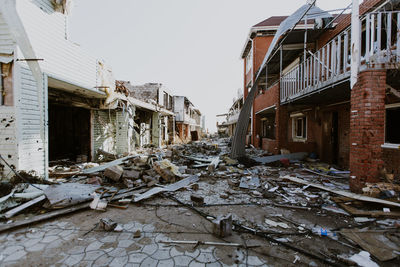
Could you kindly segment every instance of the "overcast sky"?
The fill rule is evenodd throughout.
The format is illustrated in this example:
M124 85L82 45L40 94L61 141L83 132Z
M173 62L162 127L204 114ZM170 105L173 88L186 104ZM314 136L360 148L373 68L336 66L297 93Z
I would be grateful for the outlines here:
M129 80L134 84L153 82L163 83L174 95L185 95L206 117L206 127L211 131L215 131L216 115L227 112L238 90L243 90L243 65L240 54L251 26L271 16L290 15L307 0L146 0L76 0L69 21L71 39L95 56L104 59L112 68L116 79ZM317 6L325 10L347 7L352 0L317 0Z

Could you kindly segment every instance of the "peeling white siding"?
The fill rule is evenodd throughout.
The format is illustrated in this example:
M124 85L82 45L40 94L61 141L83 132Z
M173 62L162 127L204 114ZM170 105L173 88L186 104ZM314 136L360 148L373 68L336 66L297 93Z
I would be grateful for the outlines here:
M19 170L24 170L29 171L34 170L40 175L44 174L46 169L46 165L44 144L42 143L40 134L41 124L41 119L39 107L36 81L28 67L21 64L19 67L19 76L16 82L19 82L18 86L20 91L17 96L16 108L18 109L17 116L18 121L17 122L18 153L19 151L18 166Z
M36 55L39 59L43 59L40 63L42 68L45 73L52 77L90 89L95 89L97 80L97 59L87 54L77 45L66 39L66 16L49 8L45 0L40 1L42 9L38 8L37 4L38 0L34 2L23 0L17 0L17 10L23 23Z
M54 9L53 0L32 0L30 1L39 7L39 8L48 13L54 12Z
M16 120L15 111L14 107L4 106L0 106L0 152L2 156L7 162L9 164L17 168L17 156L16 127ZM10 179L13 175L8 167L3 163L5 162L0 161L0 180L6 180Z
M91 112L93 112L92 127L93 135L92 133L93 139L93 149L95 154L98 149L101 149L107 152L112 153L116 153L116 116L114 110L95 110Z
M9 30L8 26L4 20L3 16L2 15L0 11L0 54L12 54L15 48L15 42L12 37Z

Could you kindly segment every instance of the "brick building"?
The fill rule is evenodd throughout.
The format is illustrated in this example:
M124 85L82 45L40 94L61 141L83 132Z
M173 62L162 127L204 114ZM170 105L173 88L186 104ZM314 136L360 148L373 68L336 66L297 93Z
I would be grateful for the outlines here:
M384 172L394 174L395 179L400 180L400 138L398 134L400 113L400 86L399 81L400 41L399 31L400 23L400 8L397 1L364 0L359 6L361 30L359 39L361 56L357 84L351 89L350 83L351 43L351 14L333 15L306 4L290 17L272 17L264 21L270 27L274 26L275 38L268 33L264 36L256 31L248 41L243 53L245 82L244 96L250 95L248 88L255 90L253 103L250 135L252 144L276 154L284 148L294 152L304 151L316 153L322 161L350 169L351 174L350 185L352 190L359 191L366 182L376 182ZM287 25L300 14L304 15L291 25L290 30L281 31L282 27ZM264 43L258 47L258 38L263 38ZM314 17L308 14L322 14Z

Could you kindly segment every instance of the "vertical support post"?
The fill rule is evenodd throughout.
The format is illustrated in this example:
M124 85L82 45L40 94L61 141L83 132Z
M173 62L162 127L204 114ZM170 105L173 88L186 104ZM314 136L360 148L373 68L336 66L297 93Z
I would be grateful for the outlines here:
M386 45L387 51L390 51L391 47L391 34L392 18L392 13L390 12L388 13L387 14L387 25L386 29L387 43L387 47Z
M348 41L349 43L348 35L348 31L345 31L344 38L344 49L343 62L343 66L344 72L347 72L348 62Z
M359 9L358 0L353 0L351 23L351 71L350 84L352 89L355 84L356 84L358 77L358 73L360 61L360 28Z
M336 74L338 75L340 74L341 60L341 34L339 34L337 38L337 52L336 57L337 55L336 62Z
M381 43L382 27L382 13L379 12L377 16L377 21L378 19L377 26L377 52L381 51Z
M374 48L375 36L375 14L372 14L371 17L371 33L370 50L370 55L373 55L375 47Z
M399 62L400 60L400 13L397 13L397 26L396 33L397 31L396 40L396 48L397 62Z
M371 23L370 18L370 14L367 14L366 17L366 49L365 58L367 63L369 62L370 50L370 41L371 27L370 29Z

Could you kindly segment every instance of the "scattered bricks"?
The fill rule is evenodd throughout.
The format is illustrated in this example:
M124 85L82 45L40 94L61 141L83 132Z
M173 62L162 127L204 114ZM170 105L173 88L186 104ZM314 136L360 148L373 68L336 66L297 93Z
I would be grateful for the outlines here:
M136 238L140 238L141 236L141 232L142 231L138 230L134 232L133 237Z
M153 177L157 175L157 172L152 169L148 170L146 170L145 173L147 175Z
M104 170L104 176L111 179L115 181L119 181L124 171L122 167L118 165L110 167Z
M219 164L218 170L223 171L227 171L227 168L225 164L224 163L220 163L222 164Z
M101 185L102 183L102 179L100 177L96 176L92 177L90 177L87 182L87 184L97 185Z
M221 193L223 194L220 194L220 198L224 199L228 199L229 197L229 195L225 193Z
M193 202L197 205L204 205L204 197L201 196L196 194L192 194L190 198L191 198L192 202Z
M231 236L232 234L232 216L233 215L229 214L224 217L222 216L218 216L218 218L212 221L213 225L213 232L216 236L220 237L224 237Z
M192 184L190 187L192 190L197 191L199 188L199 184L195 183L196 184Z
M141 172L134 170L124 170L123 174L123 178L132 179L132 180L139 179L141 175Z
M143 184L143 180L139 179L138 179L134 181L133 182L135 186L141 186Z
M150 180L152 181L147 182L147 187L151 187L158 183L159 182L155 179Z
M118 224L111 219L109 218L104 218L100 219L100 228L101 228L107 231L112 231L116 228Z
M147 182L151 182L153 179L154 181L153 177L152 177L148 175L143 175L142 180L143 178L144 182L149 183Z
M127 178L123 178L123 180L122 180L124 184L127 188L133 188L135 184L134 183L133 181Z

